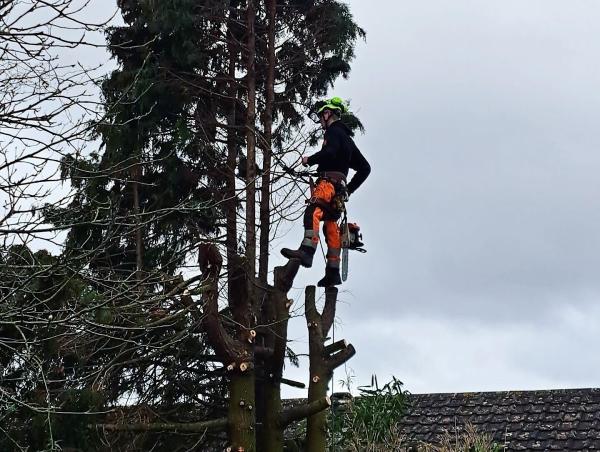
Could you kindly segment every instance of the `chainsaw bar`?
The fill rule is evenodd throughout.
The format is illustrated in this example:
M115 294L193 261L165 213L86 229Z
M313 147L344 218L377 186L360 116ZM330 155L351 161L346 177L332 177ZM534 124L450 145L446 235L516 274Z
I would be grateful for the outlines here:
M345 217L341 224L342 246L341 264L342 268L342 281L346 281L348 276L349 258L349 252L348 254L349 246L349 230L347 220Z
M342 276L342 281L346 282L348 275L348 267L349 261L348 263L349 257L348 248L343 248L342 253L342 273L341 278Z

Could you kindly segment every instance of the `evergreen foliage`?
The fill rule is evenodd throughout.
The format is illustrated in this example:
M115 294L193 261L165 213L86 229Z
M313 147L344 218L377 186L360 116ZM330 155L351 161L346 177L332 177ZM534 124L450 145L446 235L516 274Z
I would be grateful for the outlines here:
M220 90L217 74L222 73L224 55L222 47L212 44L220 32L221 23L208 17L225 17L222 2L210 2L204 7L191 0L172 0L163 2L143 1L120 2L126 26L112 28L108 32L109 49L119 63L119 67L104 82L102 86L107 117L95 128L102 141L102 152L87 159L81 156L68 156L63 163L63 173L79 191L71 209L89 222L73 227L69 239L71 248L95 250L101 245L109 250L92 263L100 268L130 272L135 268L135 244L130 223L135 216L144 236L144 253L143 266L149 269L161 268L169 274L185 262L192 244L207 233L216 232L220 208L218 202L223 185L222 171L223 155L216 141L218 98L212 94ZM133 192L136 188L138 193L137 207ZM99 221L98 215L106 218L105 222Z

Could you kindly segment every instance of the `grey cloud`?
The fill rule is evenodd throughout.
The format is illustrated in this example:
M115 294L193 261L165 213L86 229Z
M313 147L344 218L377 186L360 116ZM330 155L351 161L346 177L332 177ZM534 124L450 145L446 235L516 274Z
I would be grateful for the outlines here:
M336 94L350 97L367 127L367 134L356 139L374 167L372 176L350 202L351 215L362 224L369 253L363 256L351 255L351 278L344 287L350 304L340 308L346 338L359 340L362 348L352 364L364 377L375 368L419 381L418 388L452 390L525 388L590 383L589 375L600 370L600 362L583 358L598 335L595 329L580 333L577 323L561 323L555 315L571 306L586 317L598 318L594 306L600 297L600 171L597 126L600 110L599 67L595 62L600 51L600 33L596 26L600 8L596 2L520 1L485 2L440 0L423 2L378 2L375 9L367 2L349 1L357 20L368 30L367 44L361 45L351 78L336 85ZM453 351L458 354L470 341L455 334L466 324L479 325L499 376L473 371L482 355L467 353L452 370L445 356ZM362 326L366 321L381 325L392 320L398 323L397 335L414 334L414 342L394 341L398 358L383 360L386 351L376 327L366 334ZM314 282L320 270L304 273L307 282ZM554 353L568 365L559 365L546 358ZM422 360L424 346L431 354Z

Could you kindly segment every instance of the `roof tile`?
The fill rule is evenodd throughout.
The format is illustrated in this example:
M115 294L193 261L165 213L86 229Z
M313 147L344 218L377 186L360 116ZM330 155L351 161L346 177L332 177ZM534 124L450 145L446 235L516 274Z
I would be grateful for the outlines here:
M600 450L600 389L577 389L575 390L523 391L476 393L436 394L409 394L409 411L400 423L400 427L403 433L417 441L428 442L439 441L439 434L445 431L452 433L457 430L461 431L467 422L473 424L479 432L492 435L497 442L506 443L506 451L527 450L558 450L571 451Z

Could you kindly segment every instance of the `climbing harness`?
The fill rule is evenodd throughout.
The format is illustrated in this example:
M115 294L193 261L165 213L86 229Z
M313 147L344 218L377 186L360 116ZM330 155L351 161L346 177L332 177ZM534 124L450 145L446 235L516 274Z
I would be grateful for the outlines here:
M348 196L346 187L345 176L343 173L335 172L323 172L317 173L318 177L316 184L311 185L311 196L305 203L319 206L325 213L327 220L338 221L346 211L345 204L348 199ZM314 195L314 187L322 181L326 181L332 184L334 189L335 194L329 203L315 196Z
M339 221L342 249L341 260L342 280L346 282L348 275L349 255L348 251L353 250L363 253L367 252L362 241L363 239L360 227L357 223L348 223L346 204L348 200L348 192L346 186L346 178L344 174L339 172L323 172L319 173L304 171L297 171L284 165L284 170L293 176L297 177L308 178L308 183L310 187L310 198L306 200L306 204L312 204L322 208L328 220ZM326 180L334 186L335 194L330 203L313 196L316 184L313 177L317 177L317 185L320 180Z

